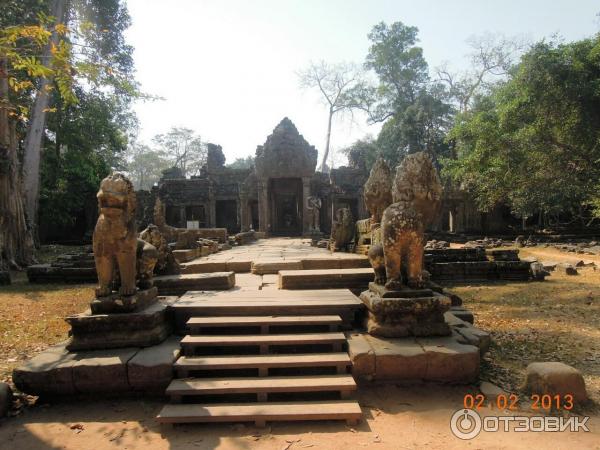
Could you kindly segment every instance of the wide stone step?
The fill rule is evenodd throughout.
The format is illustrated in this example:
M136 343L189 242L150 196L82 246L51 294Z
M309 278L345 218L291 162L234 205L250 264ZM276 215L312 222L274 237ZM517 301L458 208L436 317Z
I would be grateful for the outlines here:
M322 392L340 392L343 399L357 388L353 377L347 373L337 375L303 376L280 376L258 377L228 378L177 379L172 381L166 390L166 394L176 402L184 396L217 395L224 394L258 394L258 401L267 401L266 394L275 393Z
M259 427L264 427L266 422L283 421L332 420L345 420L350 425L354 425L360 420L362 413L359 405L356 401L346 400L338 401L292 402L253 403L245 404L219 404L213 405L191 404L175 404L165 405L156 418L159 423L188 423L211 422L253 422Z
M335 367L338 373L344 373L351 363L348 353L314 353L312 354L289 354L272 355L220 356L203 356L191 357L185 356L181 357L175 362L174 367L179 377L187 377L190 371L224 370L247 369L257 369L260 375L266 376L269 369L294 368Z
M339 332L331 333L282 334L262 335L244 335L238 336L234 335L216 336L185 336L180 343L186 355L191 355L196 347L259 347L261 353L267 353L270 346L311 345L331 345L334 351L341 351L342 345L346 340L344 334Z
M337 289L342 288L353 289L364 288L368 287L368 283L374 281L374 272L372 268L353 268L349 269L304 270L283 270L279 271L279 289Z
M177 331L182 334L187 332L187 322L191 317L230 316L278 316L337 315L341 317L344 327L349 327L355 318L356 313L365 307L362 303L351 291L344 289L323 291L315 290L296 291L266 290L248 290L234 289L229 291L197 292L187 292L171 307L174 312Z
M154 284L159 289L159 295L182 295L188 291L215 290L227 290L231 288L235 285L235 276L234 272L214 272L216 273L196 274L186 274L159 276L153 278Z
M190 318L187 322L188 329L192 332L198 332L203 329L225 327L261 327L261 333L267 333L272 325L280 327L287 326L317 326L315 325L329 326L331 331L336 331L338 326L343 322L339 315L323 315L321 316L250 316L232 317L228 316L212 317L196 317Z

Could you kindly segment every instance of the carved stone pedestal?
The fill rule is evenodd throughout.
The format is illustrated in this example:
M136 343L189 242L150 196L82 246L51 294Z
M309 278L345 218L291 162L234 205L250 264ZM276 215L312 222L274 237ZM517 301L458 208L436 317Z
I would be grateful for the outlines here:
M157 287L151 287L151 288L137 291L136 293L130 296L122 296L116 293L115 293L110 296L95 298L90 304L92 314L128 313L143 309L157 301L158 291Z
M67 346L68 351L132 347L145 347L158 344L171 335L172 327L167 315L167 301L157 301L155 294L152 302L133 312L121 313L94 314L89 311L78 315L70 316L65 319L71 326L71 340Z
M369 290L361 293L360 298L369 311L365 326L370 335L385 337L426 336L445 336L450 334L450 329L444 318L444 314L451 307L451 298L428 289L416 290L411 289L391 291L380 285L371 282Z

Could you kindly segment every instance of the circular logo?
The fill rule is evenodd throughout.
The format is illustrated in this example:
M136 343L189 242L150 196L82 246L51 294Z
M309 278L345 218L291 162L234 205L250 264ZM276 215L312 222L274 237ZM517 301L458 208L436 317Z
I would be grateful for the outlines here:
M450 421L450 427L453 434L460 439L465 440L469 440L475 438L480 433L482 426L482 420L478 413L470 409L460 409L453 414Z

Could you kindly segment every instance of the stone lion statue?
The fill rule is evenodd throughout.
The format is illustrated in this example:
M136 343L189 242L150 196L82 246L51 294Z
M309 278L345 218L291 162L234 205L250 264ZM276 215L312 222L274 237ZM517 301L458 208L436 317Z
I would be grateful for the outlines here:
M376 161L371 170L370 175L364 186L364 198L366 207L371 214L371 225L380 223L385 209L392 203L392 177L390 168L380 156Z
M376 283L383 284L390 290L397 290L404 286L416 289L423 287L423 260L425 240L424 233L426 226L430 224L437 214L441 203L442 188L438 174L429 155L423 152L407 155L397 168L392 191L393 203L383 211L381 226L381 249L372 248L369 256L376 273Z
M141 232L139 236L142 240L153 245L157 250L158 258L154 268L154 272L159 275L171 275L180 273L180 267L171 250L168 245L167 241L160 231L157 225L150 224Z
M332 225L330 250L334 251L337 249L344 250L348 250L349 245L353 243L354 239L355 223L351 212L349 208L339 208L336 212Z
M123 296L130 296L136 293L136 280L141 289L146 289L152 286L152 275L157 258L157 251L155 247L137 237L135 219L136 199L134 190L131 181L122 174L116 173L103 179L97 196L99 209L99 217L93 235L93 248L96 267L98 275L99 285L96 291L96 297L105 297L111 295L115 284L119 283L118 293Z

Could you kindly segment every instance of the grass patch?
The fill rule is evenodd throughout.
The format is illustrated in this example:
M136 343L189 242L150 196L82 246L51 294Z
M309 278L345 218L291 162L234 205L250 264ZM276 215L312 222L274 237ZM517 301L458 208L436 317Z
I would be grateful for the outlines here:
M66 316L82 312L88 308L90 302L94 295L94 285L29 284L24 273L13 273L13 284L9 286L1 286L0 294L0 381L10 381L12 369L49 346L65 340L68 336L69 326L64 320Z

